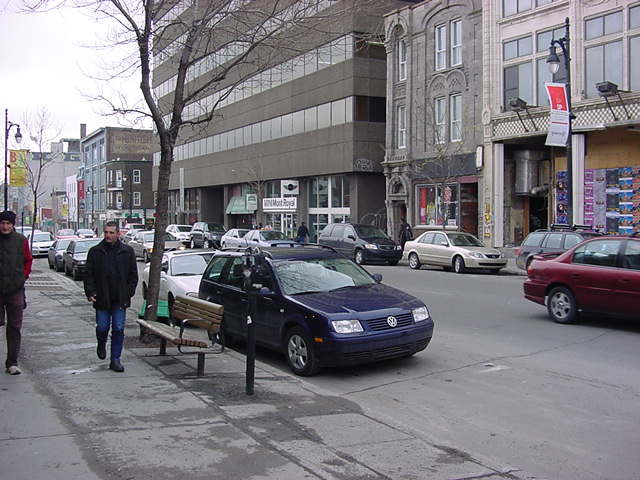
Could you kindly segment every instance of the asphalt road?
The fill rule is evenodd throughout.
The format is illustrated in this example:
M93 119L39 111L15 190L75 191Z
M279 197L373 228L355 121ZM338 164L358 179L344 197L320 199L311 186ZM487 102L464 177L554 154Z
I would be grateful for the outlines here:
M413 271L406 267L368 266L369 271L383 273L385 283L412 294L426 302L437 326L429 348L412 358L357 367L328 369L307 380L314 387L359 403L361 407L417 430L437 444L447 445L499 464L520 468L541 478L588 480L640 479L640 322L598 317L585 318L579 325L557 325L549 320L543 307L524 300L522 294L523 277L485 274L455 274L434 269ZM279 355L259 349L259 359L288 372L285 362ZM139 307L141 300L139 292L132 305Z

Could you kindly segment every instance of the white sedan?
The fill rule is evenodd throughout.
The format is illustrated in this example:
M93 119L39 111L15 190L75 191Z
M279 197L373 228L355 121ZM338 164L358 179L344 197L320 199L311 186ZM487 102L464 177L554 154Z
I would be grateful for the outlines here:
M185 296L191 294L197 296L202 275L209 261L212 257L214 252L210 250L203 250L174 251L166 252L163 256L161 267L162 268L160 281L159 300L168 302L169 309L171 309L173 302L177 296ZM149 273L150 263L143 269L142 288L143 298L146 299L149 280Z
M38 232L31 234L26 238L31 242L31 237L33 234L32 255L35 256L44 256L48 255L49 249L54 242L54 238L52 237L51 233L47 232Z

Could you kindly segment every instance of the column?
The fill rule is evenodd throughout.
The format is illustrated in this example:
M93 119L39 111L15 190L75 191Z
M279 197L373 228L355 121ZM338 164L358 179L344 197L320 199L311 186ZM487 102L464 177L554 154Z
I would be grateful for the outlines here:
M584 189L585 143L585 134L572 134L572 164L573 168L572 187L573 224L584 225Z
M493 247L504 247L504 144L500 143L493 143L492 174L493 186L492 193L493 197L492 205L493 213Z

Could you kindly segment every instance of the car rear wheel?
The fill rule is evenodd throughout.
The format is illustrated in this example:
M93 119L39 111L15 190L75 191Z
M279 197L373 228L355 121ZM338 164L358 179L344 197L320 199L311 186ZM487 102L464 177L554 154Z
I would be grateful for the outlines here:
M461 274L459 273L464 273L466 269L465 264L465 263L462 257L458 256L456 256L453 261L453 268L455 272L456 273Z
M416 270L420 269L421 265L419 258L417 254L412 252L409 256L409 265L411 269L415 269Z
M554 287L549 294L547 304L548 312L550 316L556 323L567 324L574 323L577 319L577 307L574 296L568 288L564 287Z
M313 345L308 335L299 327L293 327L288 332L286 336L286 355L289 366L295 375L306 376L310 376L315 374L320 369Z
M361 249L357 249L355 253L354 259L355 261L358 265L362 265L364 262L364 255L362 250Z

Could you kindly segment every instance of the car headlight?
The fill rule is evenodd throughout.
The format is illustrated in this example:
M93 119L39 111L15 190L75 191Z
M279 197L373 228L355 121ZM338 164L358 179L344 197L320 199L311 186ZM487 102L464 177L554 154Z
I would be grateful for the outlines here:
M476 258L484 258L484 255L482 253L476 252L468 252L469 256Z
M368 249L374 250L378 249L378 246L374 244L365 244L364 247Z
M414 309L412 311L414 322L417 322L424 321L430 318L430 316L428 310L426 306L422 306Z
M337 333L351 333L364 332L361 324L358 320L352 319L354 320L336 320L331 322L334 329Z

